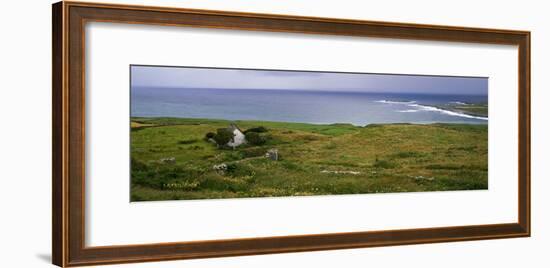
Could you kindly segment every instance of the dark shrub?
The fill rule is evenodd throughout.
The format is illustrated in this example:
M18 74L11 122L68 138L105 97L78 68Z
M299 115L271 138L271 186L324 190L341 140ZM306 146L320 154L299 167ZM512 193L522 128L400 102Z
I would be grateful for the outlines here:
M262 126L258 126L260 127L251 128L246 130L244 133L245 134L252 132L260 133L264 133L268 131L267 128L266 128Z
M235 172L236 168L237 170L237 164L233 163L229 163L228 165L227 163L227 171L228 173L232 173Z
M225 145L233 139L234 135L230 130L223 128L221 128L217 130L217 133L213 138L216 142L218 145L223 146Z
M205 139L206 140L210 140L208 139L214 138L214 137L216 134L212 132L208 132L207 134L206 132Z
M248 143L252 145L261 145L265 144L267 140L266 137L256 132L249 132L245 134L245 137Z

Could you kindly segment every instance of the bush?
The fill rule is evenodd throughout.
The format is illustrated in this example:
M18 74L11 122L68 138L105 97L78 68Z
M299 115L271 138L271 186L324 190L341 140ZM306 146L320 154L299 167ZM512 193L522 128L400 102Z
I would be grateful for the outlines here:
M216 134L212 132L208 132L207 134L206 132L205 139L206 140L208 140L214 138L214 137Z
M223 128L221 128L217 130L217 133L213 138L219 146L224 146L233 139L234 135L233 132L229 131L230 130Z
M244 134L256 132L254 133L264 133L268 131L267 128L263 127L264 126L260 126L258 127L247 129L244 133Z
M227 163L227 171L228 173L232 173L236 171L237 167L237 164L233 163L229 163L228 165Z
M262 145L266 143L267 139L266 137L256 132L249 132L245 134L245 137L248 143L252 145Z

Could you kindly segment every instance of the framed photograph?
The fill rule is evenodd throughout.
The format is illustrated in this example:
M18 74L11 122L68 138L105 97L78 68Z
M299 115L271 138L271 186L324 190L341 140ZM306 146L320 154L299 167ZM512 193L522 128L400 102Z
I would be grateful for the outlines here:
M76 2L60 2L53 5L53 263L61 267L259 254L520 237L530 236L530 32L519 31L322 18Z
M130 201L145 201L353 194L464 190L488 190L488 77L472 77L328 72L130 65L130 82L130 159Z

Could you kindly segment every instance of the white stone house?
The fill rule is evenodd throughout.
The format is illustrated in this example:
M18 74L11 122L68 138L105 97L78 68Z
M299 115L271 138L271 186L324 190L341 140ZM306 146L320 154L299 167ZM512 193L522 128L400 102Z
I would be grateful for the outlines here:
M229 125L228 130L232 132L234 134L232 139L226 144L234 149L242 144L244 144L246 143L246 139L244 133L234 124L230 124L230 127Z

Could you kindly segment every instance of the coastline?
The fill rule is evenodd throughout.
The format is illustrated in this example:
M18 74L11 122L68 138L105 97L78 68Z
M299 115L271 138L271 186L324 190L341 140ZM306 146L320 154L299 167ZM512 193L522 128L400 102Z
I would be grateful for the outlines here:
M236 123L259 124L265 124L278 126L289 125L296 125L333 126L367 127L374 125L448 125L488 125L488 117L479 117L484 119L474 122L450 122L428 121L406 122L389 122L362 124L354 124L350 122L294 122L284 121L262 120L250 120L230 119L216 118L186 117L164 116L130 116L130 122L133 123L137 121L142 122L147 122L154 121L158 123L146 127L163 126L184 124L199 124L204 122L227 123L235 122ZM444 110L447 112L455 112L450 110ZM463 113L465 115L470 116L469 114ZM473 116L478 117L478 115L470 115ZM151 123L142 123L146 125ZM440 109L440 108L433 106L435 108Z

